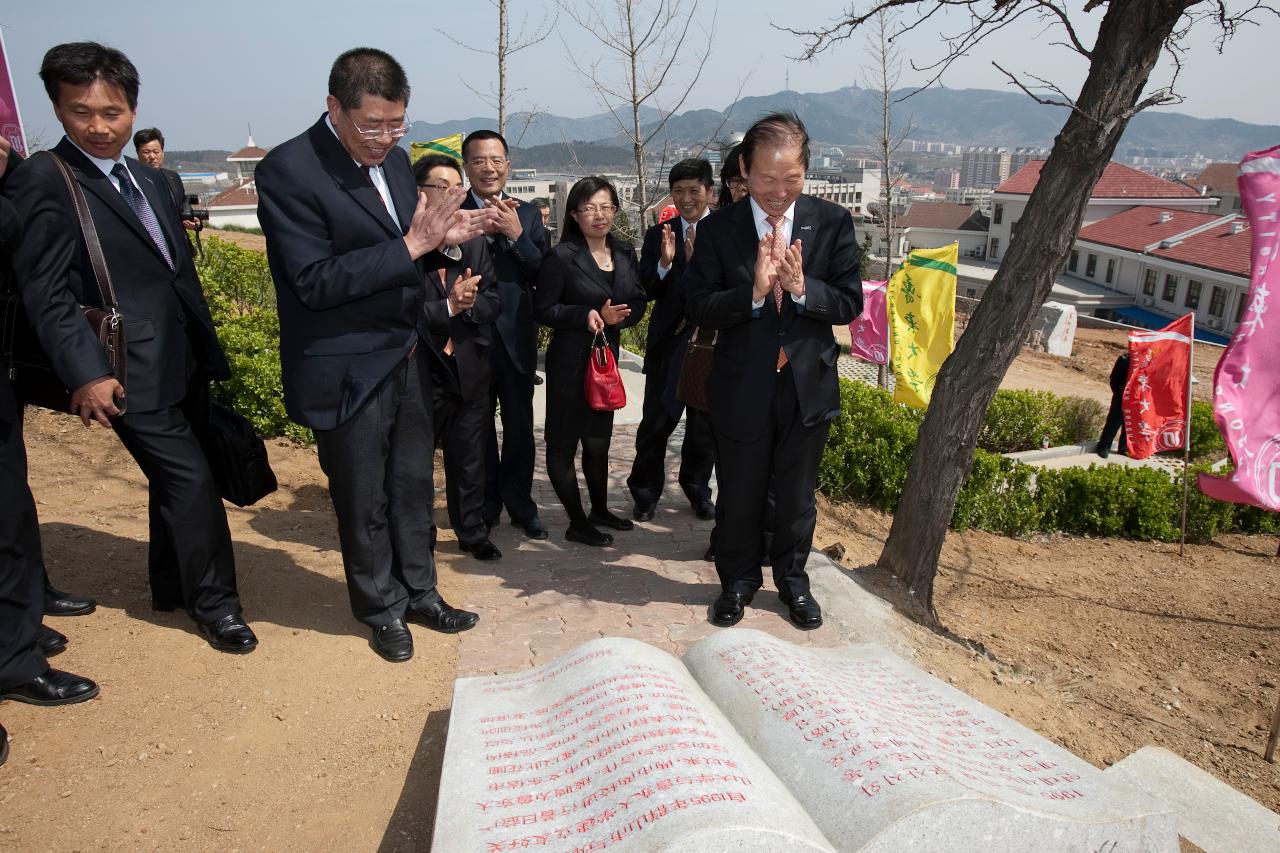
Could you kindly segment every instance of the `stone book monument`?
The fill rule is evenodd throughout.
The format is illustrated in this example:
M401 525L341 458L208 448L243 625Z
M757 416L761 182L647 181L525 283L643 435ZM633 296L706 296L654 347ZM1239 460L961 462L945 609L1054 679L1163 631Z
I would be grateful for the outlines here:
M801 648L752 630L730 628L694 645L682 662L639 641L617 638L592 641L544 666L512 675L457 680L434 831L436 853L545 849L551 851L976 851L1179 851L1178 836L1168 808L876 645L821 650Z

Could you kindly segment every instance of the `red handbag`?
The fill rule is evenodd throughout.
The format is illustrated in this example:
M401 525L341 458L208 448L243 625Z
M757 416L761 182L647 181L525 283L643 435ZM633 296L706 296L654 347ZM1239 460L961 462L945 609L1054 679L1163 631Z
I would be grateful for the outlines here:
M594 411L616 411L626 406L625 388L616 361L602 332L597 332L591 346L587 367L584 377L584 391L587 403Z

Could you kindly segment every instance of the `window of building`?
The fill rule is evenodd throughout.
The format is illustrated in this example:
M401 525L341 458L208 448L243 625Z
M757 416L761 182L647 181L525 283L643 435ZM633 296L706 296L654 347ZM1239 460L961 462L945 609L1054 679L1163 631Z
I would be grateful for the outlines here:
M1239 294L1238 305L1235 320L1235 324L1239 324L1243 318L1244 311L1248 302L1248 296L1247 292L1242 292Z
M1203 285L1201 281L1190 280L1184 304L1186 308L1194 309L1198 308L1199 300Z
M1003 212L1004 205L1001 203L996 203L993 207L992 223L997 225L1002 224Z
M1225 309L1227 294L1226 289L1218 286L1213 286L1212 289L1209 310L1210 315L1217 317L1222 317Z
M1108 258L1105 276L1105 283L1111 283L1113 280L1115 268L1115 259Z
M966 288L966 296L969 298L976 298L976 288Z
M1143 286L1143 294L1150 296L1155 296L1158 275L1154 269L1147 269L1145 272Z
M1171 274L1167 274L1165 280L1162 295L1162 299L1167 302L1175 302L1177 291L1179 281L1177 276Z
M1094 277L1096 273L1097 263L1097 256L1091 253L1087 255L1086 268L1086 276L1090 278Z
M1000 242L999 238L992 237L990 241L990 257L994 259L999 257L999 248Z
M1232 207L1233 211L1238 211L1242 209L1242 200L1240 196L1235 196L1233 199L1233 203Z
M1077 250L1072 250L1070 254L1067 269L1071 272L1076 272L1078 267L1078 258L1079 254Z

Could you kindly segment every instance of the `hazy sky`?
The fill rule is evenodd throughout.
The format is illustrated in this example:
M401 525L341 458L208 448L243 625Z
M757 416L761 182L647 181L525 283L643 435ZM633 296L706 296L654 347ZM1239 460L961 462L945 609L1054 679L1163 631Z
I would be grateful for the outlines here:
M139 68L142 84L137 127L160 126L171 148L239 148L251 124L256 143L270 147L304 130L323 110L328 69L337 53L362 43L388 50L406 66L413 90L409 117L433 121L497 114L460 81L486 92L496 81L496 61L463 48L458 42L487 47L496 42L497 9L488 2L440 3L373 2L361 4L314 0L304 3L238 2L144 5L61 2L8 2L0 20L28 136L52 141L61 135L36 72L47 48L62 41L98 40L124 50ZM783 89L788 76L793 91L826 92L865 81L866 36L855 36L809 63L790 59L802 50L802 40L771 28L774 21L798 28L819 27L849 6L847 0L806 0L786 5L794 13L783 20L777 0L725 0L717 7L705 0L699 6L690 45L714 27L713 54L684 108L723 108L732 100L744 78L743 95L769 94ZM1245 27L1220 55L1214 50L1210 26L1195 30L1179 86L1186 102L1170 109L1201 117L1227 117L1255 123L1280 124L1280 94L1263 84L1280 38L1280 19L1271 16L1261 27ZM601 111L590 90L575 73L568 51L583 65L602 60L605 74L612 71L600 48L563 13L551 37L509 59L510 86L525 88L509 97L510 111L533 107L574 118ZM990 62L1052 80L1074 96L1086 72L1082 57L1052 45L1053 31L1031 21L1007 30L955 64L943 80L949 88L1009 88ZM957 29L954 22L928 25L902 40L904 52L921 64L940 56L939 34ZM556 12L554 2L510 0L513 30L526 14L531 27ZM1100 11L1075 15L1082 37L1102 20ZM926 78L905 65L900 85L920 84ZM1163 62L1151 81L1158 86L1168 81L1168 66ZM595 8L611 8L610 0L591 0Z

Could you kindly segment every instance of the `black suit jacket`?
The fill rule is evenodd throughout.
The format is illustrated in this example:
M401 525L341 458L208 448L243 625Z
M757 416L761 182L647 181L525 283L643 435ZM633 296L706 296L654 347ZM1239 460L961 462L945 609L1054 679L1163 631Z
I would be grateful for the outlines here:
M649 372L651 367L662 367L676 350L678 345L688 339L692 326L686 322L686 293L683 278L688 263L684 255L682 220L678 217L669 221L676 238L676 254L671 268L664 277L658 277L658 266L661 256L661 239L663 224L654 225L645 234L639 262L641 280L651 304L651 308L646 343L645 372Z
M810 427L839 413L839 395L836 364L839 351L831 330L834 325L847 325L860 314L863 302L856 237L850 213L840 206L802 194L795 203L792 239L802 240L806 298L802 309L784 292L780 314L768 295L761 310L751 308L755 258L759 241L749 199L745 199L702 221L697 236L697 246L684 278L688 314L699 326L720 330L709 381L710 415L713 428L736 441L749 442L759 438L772 415L771 394L779 346L786 352L794 377L803 423Z
M585 366L594 336L586 327L591 309L599 310L607 300L615 305L627 303L632 313L618 326L606 326L605 336L616 357L619 347L621 329L637 324L643 318L646 298L641 284L634 249L610 238L614 267L614 279L611 285L594 260L586 243L563 241L551 250L544 262L537 286L534 314L538 322L553 329L554 334L547 350L546 361L548 372L555 365Z
M161 167L159 171L163 178L174 200L175 206L180 214L184 205L186 192L181 177L176 171Z
M127 351L127 407L130 412L153 411L179 403L187 393L188 339L198 361L213 379L227 379L229 373L171 195L159 172L128 157L123 160L154 211L174 265L172 270L111 179L65 138L53 149L68 162L87 199L125 323ZM29 319L60 379L72 390L111 373L104 351L82 315L81 305L101 306L102 301L63 178L48 156L34 156L26 160L7 181L4 193L15 203L26 230L14 258L15 273Z
M310 129L273 149L255 170L259 219L266 237L268 259L276 289L281 329L281 359L286 411L294 421L316 430L330 430L352 418L418 340L417 326L427 298L425 270L453 266L455 262L436 251L414 262L403 241L417 201L417 189L406 152L396 146L382 164L398 219L393 221L379 193L326 124L323 115Z
M549 250L549 242L538 208L522 202L516 211L522 227L521 237L512 242L501 234L486 238L503 309L495 324L497 334L517 370L526 375L535 371L537 361L536 332L533 310L533 297L544 258ZM464 209L477 209L475 195L470 191L463 205Z
M21 236L21 221L14 206L5 198L0 195L0 278L6 278L11 274L10 259ZM0 422L11 423L21 415L21 408L12 389L5 364L0 366Z
M488 399L491 371L489 350L493 340L493 323L501 312L501 300L493 278L493 268L484 238L478 237L461 244L462 257L455 266L428 270L427 300L419 319L419 335L430 347L435 358L446 368L453 389L466 403ZM474 305L466 311L452 317L448 315L447 294L467 269L482 277ZM450 338L453 343L452 363L443 351ZM439 269L445 269L444 282L439 278Z

